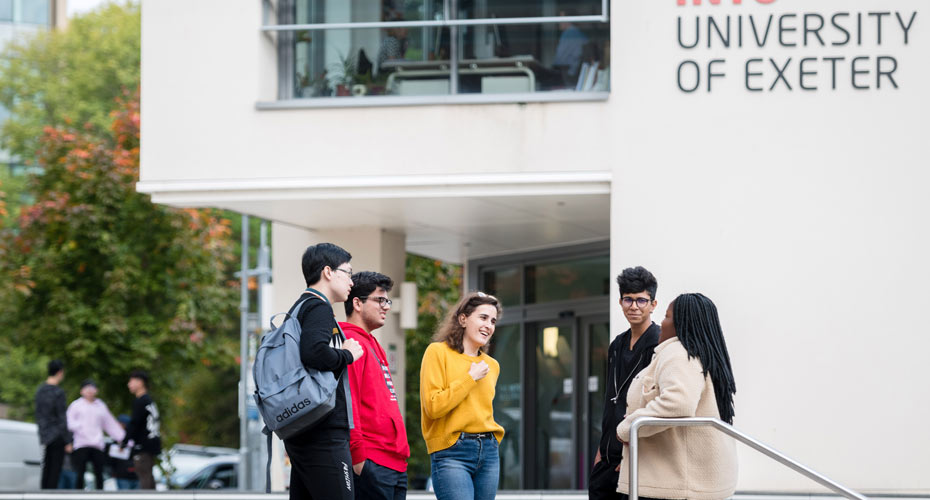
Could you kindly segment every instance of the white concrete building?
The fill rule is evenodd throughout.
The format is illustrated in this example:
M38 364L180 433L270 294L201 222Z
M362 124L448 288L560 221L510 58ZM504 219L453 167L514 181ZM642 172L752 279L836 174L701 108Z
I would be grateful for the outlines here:
M484 288L507 303L494 354L502 365L495 414L509 429L502 451L503 489L583 488L597 436L606 342L626 328L613 278L626 266L644 265L659 277L659 315L678 293L700 290L714 300L720 311L737 378L736 426L846 485L867 492L930 493L930 435L923 422L930 420L930 330L922 316L930 300L930 196L930 126L930 31L928 3L918 0L686 0L533 1L443 0L145 0L142 7L142 167L139 189L165 205L224 207L273 221L275 310L286 309L303 287L298 258L307 244L331 240L353 252L353 267L403 277L405 251L466 264L469 288ZM817 492L820 486L741 447L739 491ZM384 334L403 360L402 333L391 323Z

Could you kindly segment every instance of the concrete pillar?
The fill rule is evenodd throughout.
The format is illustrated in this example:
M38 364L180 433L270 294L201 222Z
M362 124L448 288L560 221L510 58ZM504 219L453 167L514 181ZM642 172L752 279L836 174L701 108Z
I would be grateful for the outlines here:
M275 312L285 311L292 305L305 287L300 263L303 252L307 246L322 242L331 242L344 248L352 254L352 267L354 271L376 271L391 277L395 282L395 289L388 295L392 298L397 298L400 283L404 281L406 256L405 235L370 226L356 227L334 230L313 231L282 224L274 223L272 227L272 260L274 293L273 302ZM385 325L373 333L387 352L402 413L405 409L405 335L399 324L399 308L395 307L388 316ZM345 316L342 304L335 304L337 319L343 321Z

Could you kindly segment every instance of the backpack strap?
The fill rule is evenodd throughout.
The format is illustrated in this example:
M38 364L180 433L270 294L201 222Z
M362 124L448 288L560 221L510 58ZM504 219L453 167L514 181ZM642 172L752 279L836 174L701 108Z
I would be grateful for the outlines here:
M287 318L291 318L299 311L301 306L310 299L314 298L312 296L304 298L296 303L292 307L288 312L284 312L278 313L274 315L269 319L269 323L272 331L277 328L273 323L274 319L279 316L283 315Z
M271 470L272 452L272 433L266 425L262 430L263 433L266 434L267 452L266 473L266 484L265 493L271 493L271 475L270 468Z
M340 376L340 380L344 388L345 395L348 424L350 430L354 429L354 425L352 401L350 386L350 384L347 378L348 366L346 366L343 370ZM340 326L338 321L335 321L339 332L344 340L346 337Z
M350 430L354 428L353 412L350 385L347 377L348 367L346 367L339 376L340 382L344 387L348 425ZM304 292L304 294L308 294L312 297L318 298L324 301L328 305L332 306L329 301L323 294L312 288L308 287ZM335 312L334 315L334 322L343 341L347 338L338 322L335 318ZM304 300L309 300L309 297Z

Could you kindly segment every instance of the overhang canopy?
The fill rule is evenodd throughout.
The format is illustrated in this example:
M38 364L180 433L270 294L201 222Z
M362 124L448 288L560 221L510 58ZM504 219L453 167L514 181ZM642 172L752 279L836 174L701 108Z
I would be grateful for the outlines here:
M314 230L367 226L376 226L406 234L408 252L453 262L519 251L609 239L610 172L534 173L429 176L339 177L205 181L140 181L137 190L151 195L154 202L181 207L217 207Z

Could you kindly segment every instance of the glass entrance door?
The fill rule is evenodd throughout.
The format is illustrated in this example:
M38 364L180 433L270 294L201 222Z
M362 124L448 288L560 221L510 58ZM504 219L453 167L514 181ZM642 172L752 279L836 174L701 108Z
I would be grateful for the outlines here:
M527 400L533 407L527 414L527 456L526 487L532 489L575 489L587 487L587 480L600 437L609 331L608 317L569 318L529 323L526 328L528 344L527 360L531 361L528 372Z
M534 344L532 358L535 370L530 379L535 393L532 399L534 405L531 447L536 448L527 456L535 457L533 489L573 489L578 480L574 460L577 444L575 429L577 420L575 391L576 383L575 371L576 361L576 335L573 319L531 323L526 331Z
M601 429L605 398L607 355L610 341L609 320L608 316L599 316L581 320L581 331L585 333L583 337L585 341L584 351L587 357L582 365L585 372L586 388L583 412L583 442L585 446L580 459L579 470L584 471L579 487L587 488L591 469L601 436Z

